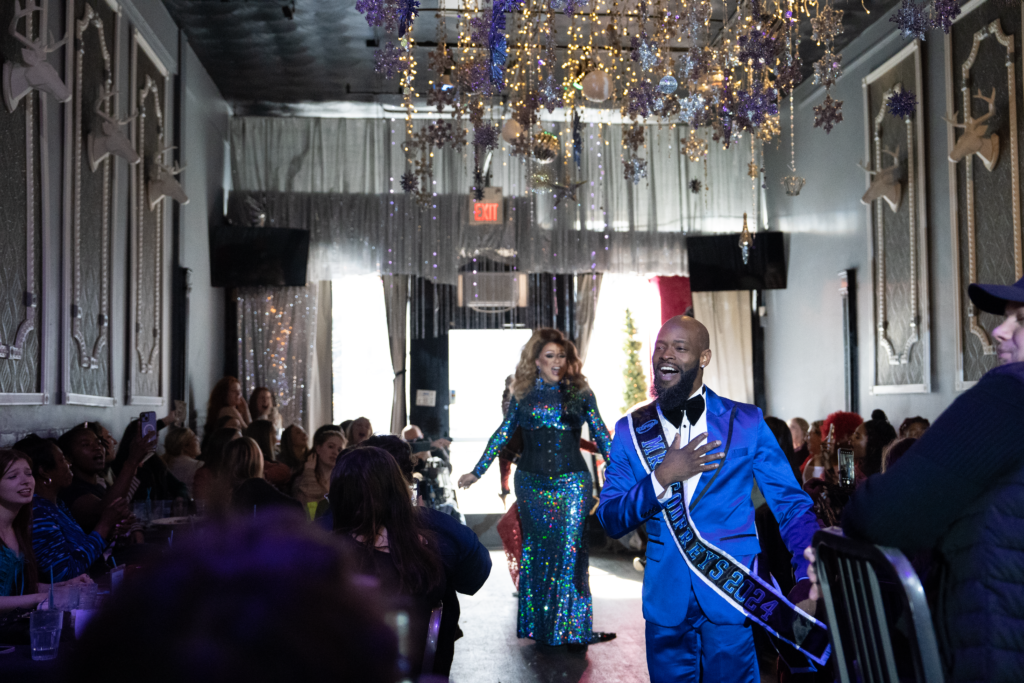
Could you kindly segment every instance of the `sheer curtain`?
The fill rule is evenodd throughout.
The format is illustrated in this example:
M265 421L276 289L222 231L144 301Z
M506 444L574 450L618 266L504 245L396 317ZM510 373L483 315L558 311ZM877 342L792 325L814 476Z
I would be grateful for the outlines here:
M576 308L576 316L577 336L575 342L582 365L585 362L595 321L597 307L603 275L598 273L582 274L577 276Z
M694 316L707 327L710 335L711 361L704 371L704 383L722 397L753 404L753 361L751 315L751 293L747 291L723 291L719 292L692 292Z
M409 292L409 276L384 275L383 282L390 352L394 374L394 382L390 430L391 434L401 435L407 421L406 392L406 357L407 319Z

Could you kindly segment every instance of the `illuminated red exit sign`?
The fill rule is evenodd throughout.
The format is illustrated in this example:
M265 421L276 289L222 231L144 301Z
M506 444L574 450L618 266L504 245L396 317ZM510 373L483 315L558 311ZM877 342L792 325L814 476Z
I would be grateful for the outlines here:
M485 189L483 199L479 201L470 198L471 206L472 223L479 224L498 224L503 222L502 192L500 188L494 188L490 187Z

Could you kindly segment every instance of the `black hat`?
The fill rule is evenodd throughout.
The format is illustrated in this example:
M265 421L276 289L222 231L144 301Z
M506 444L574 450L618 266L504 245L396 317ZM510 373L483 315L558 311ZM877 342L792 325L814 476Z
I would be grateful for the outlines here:
M1005 314L1006 304L1010 302L1024 304L1024 277L1012 285L1003 285L971 284L968 289L968 295L976 307L983 311L1001 316Z

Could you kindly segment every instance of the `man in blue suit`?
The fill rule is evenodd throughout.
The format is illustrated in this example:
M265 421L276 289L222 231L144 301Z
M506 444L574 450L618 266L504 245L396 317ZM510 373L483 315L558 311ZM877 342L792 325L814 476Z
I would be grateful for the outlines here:
M645 522L649 539L643 589L648 666L652 683L760 681L750 621L735 603L731 602L688 566L666 521L665 506L676 491L681 494L694 529L705 542L748 568L760 550L750 492L755 480L777 520L788 549L793 553L797 594L807 594L807 562L802 554L818 527L810 498L803 492L777 442L757 407L722 398L703 385L703 369L711 360L708 330L692 317L672 317L659 331L652 359L657 412L668 448L663 460L653 468L638 455L628 416L618 422L597 516L608 534L616 539Z

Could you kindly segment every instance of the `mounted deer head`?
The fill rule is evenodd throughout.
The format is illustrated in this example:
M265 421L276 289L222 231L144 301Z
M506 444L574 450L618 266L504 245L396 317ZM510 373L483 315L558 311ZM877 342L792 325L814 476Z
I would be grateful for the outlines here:
M999 155L999 136L993 133L986 135L988 128L988 121L996 114L995 103L996 89L993 87L991 96L987 98L982 95L980 89L973 99L980 99L988 103L988 112L977 119L970 118L970 110L965 113L965 123L957 123L958 114L954 113L953 119L942 117L951 127L963 129L964 133L957 139L953 148L949 155L949 161L956 163L976 153L986 169L991 172L997 164Z
M902 191L902 186L899 179L902 172L899 157L899 146L893 151L886 150L883 145L882 153L894 158L894 164L888 168L873 170L861 164L857 165L871 175L872 179L869 187L861 199L862 204L869 205L878 198L884 199L893 212L897 212L901 203Z
M178 167L176 163L170 168L162 163L163 154L175 148L171 146L166 148L151 159L148 165L147 194L150 209L152 212L164 197L168 197L183 205L188 203L189 199L175 177L183 171L186 167Z
M15 0L15 13L9 27L9 34L24 46L21 49L21 63L7 61L3 65L3 95L5 104L9 112L13 112L22 98L35 89L49 94L59 102L68 102L72 96L70 89L65 85L55 68L46 61L46 55L64 45L68 36L56 43L51 33L47 42L42 37L33 41L30 36L19 33L17 27L19 20L28 17L35 12L43 12L38 0L26 0L23 8L19 0Z
M95 172L103 160L111 153L121 157L133 165L138 163L141 159L134 149L132 144L121 128L135 118L137 113L126 119L120 120L113 116L106 113L103 109L104 103L114 98L115 92L101 85L97 90L97 97L94 109L96 116L93 127L88 136L88 153L91 170ZM116 113L116 98L112 110Z

